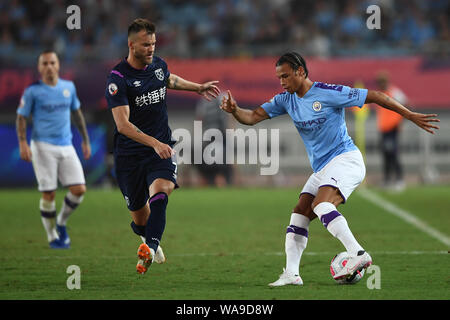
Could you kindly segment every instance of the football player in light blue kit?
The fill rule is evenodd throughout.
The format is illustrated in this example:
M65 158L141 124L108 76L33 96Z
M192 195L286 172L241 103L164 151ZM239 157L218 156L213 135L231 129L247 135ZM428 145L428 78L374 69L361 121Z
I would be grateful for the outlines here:
M398 113L430 133L439 128L430 122L439 122L435 114L422 114L412 112L395 100L380 92L364 89L358 89L340 85L332 85L320 82L314 82L309 79L305 60L297 52L289 52L280 57L276 64L276 73L285 92L278 94L268 102L253 110L239 108L228 90L228 97L222 99L221 109L232 114L236 120L243 124L253 125L263 120L286 114L291 117L305 145L313 173L307 181L291 216L285 239L286 267L278 280L269 284L270 286L303 285L299 272L300 259L307 244L310 221L318 217L327 230L342 243L350 257L345 267L334 275L335 279L347 278L367 267L372 263L372 258L355 239L344 216L336 209L338 205L345 202L350 195L363 180L365 175L365 167L362 155L347 133L344 108L356 106L361 107L366 103L374 103Z
M38 62L38 69L42 79L26 87L17 110L16 129L19 142L20 154L21 159L32 162L38 185L38 190L42 192L40 207L42 222L45 229L50 247L57 249L70 247L70 239L66 230L67 219L73 211L82 201L86 190L84 174L80 161L72 144L71 115L83 139L82 146L84 158L89 159L91 152L91 148L84 118L80 108L80 102L73 82L58 78L59 62L56 52L48 50L40 54ZM55 191L58 186L58 179L64 187L69 188L58 216L56 216L55 201ZM31 114L33 123L31 145L28 145L26 134L27 119Z

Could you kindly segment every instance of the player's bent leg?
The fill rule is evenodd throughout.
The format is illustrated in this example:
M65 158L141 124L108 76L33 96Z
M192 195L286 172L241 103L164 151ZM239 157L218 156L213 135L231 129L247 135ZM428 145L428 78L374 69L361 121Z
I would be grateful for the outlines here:
M60 241L65 245L69 247L71 243L71 241L67 232L66 224L68 219L76 208L80 205L84 198L84 195L86 191L86 187L83 183L78 185L74 185L69 187L69 191L65 196L61 209L57 217L56 226L57 231L59 235Z
M143 239L143 243L139 247L137 253L138 257L138 261L136 267L136 271L141 274L145 274L153 261L153 256L149 248L145 242L145 227L150 211L148 203L146 203L143 207L139 209L134 211L130 211L133 220L131 224L132 230Z
M77 185L69 186L69 191L74 195L78 197L79 197L83 196L86 192L87 189L85 184L81 184Z
M175 188L175 184L171 181L161 178L159 178L154 180L152 184L150 185L149 190L150 197L151 197L157 193L161 192L165 193L169 196Z
M146 242L145 237L145 232L146 226L144 225L137 225L133 220L130 225L134 233L141 237L143 243L145 243ZM155 254L153 261L159 264L163 264L166 260L161 246L158 246L158 248Z
M337 210L336 206L340 204L344 200L341 195L339 189L331 186L324 186L320 188L318 193L312 204L313 211L319 218L328 231L343 244L347 252L352 256L347 263L346 267L338 273L334 275L335 280L352 274L353 272L362 268L367 268L372 262L370 255L364 251L353 235L344 216Z
M276 281L268 285L273 287L278 286L282 286L290 284L297 285L302 285L303 282L299 274L299 267L302 254L306 247L308 239L308 233L310 221L314 218L315 215L312 210L311 206L314 196L308 193L304 193L300 195L298 203L293 210L291 216L289 225L286 230L285 244L286 262L286 268L284 268L282 273L277 281Z
M50 248L57 249L66 248L60 241L55 227L56 223L55 195L55 191L45 191L47 192L42 192L42 196L40 200L40 205L41 219L45 230L47 234L47 239L49 243Z
M149 187L150 201L149 199L150 214L147 221L145 234L146 244L149 246L150 250L154 256L154 261L157 263L164 263L166 259L160 244L166 223L166 210L168 202L168 196L171 194L175 187L175 183L171 181L161 178L156 178Z
M302 194L299 199L298 203L293 210L291 215L289 224L286 230L285 244L286 262L286 270L293 274L299 274L299 267L302 254L307 245L308 239L309 225L312 217L315 215L312 211L311 206L314 196L307 194Z

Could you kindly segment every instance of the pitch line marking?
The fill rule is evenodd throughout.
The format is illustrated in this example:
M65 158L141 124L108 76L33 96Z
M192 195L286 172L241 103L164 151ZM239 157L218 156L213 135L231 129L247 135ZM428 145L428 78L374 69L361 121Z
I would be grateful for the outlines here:
M225 254L219 253L177 253L169 254L166 256L173 257L203 257L212 256L216 257L225 256L245 256L254 255L277 256L285 256L285 251L281 252L277 252L251 253L251 254L243 252L229 253ZM371 251L370 254L375 255L440 255L449 254L450 252L446 251ZM48 259L71 260L83 258L89 259L92 257L86 256L80 256L76 257L72 256L42 256L35 258L44 260ZM318 252L308 252L306 248L306 251L302 254L305 255L317 256L324 255L331 256L337 253L335 252L324 251ZM126 259L135 258L134 255L129 255L127 256L103 256L98 258L105 259Z
M386 200L380 196L373 192L367 189L360 189L357 193L364 199L381 208L387 212L398 217L408 223L414 226L428 235L433 238L446 245L450 247L450 238L446 235L430 226L409 212Z

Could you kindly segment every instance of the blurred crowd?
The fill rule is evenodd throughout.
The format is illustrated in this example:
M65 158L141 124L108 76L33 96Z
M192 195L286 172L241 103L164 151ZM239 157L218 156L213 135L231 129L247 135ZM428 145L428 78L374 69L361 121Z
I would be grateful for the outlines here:
M76 1L54 0L9 0L0 2L0 57L2 64L35 62L36 53L45 48L54 47L65 62L112 59L127 53L126 36L127 26L135 17L145 17L155 22L157 29L157 53L166 57L227 57L277 55L288 49L295 49L306 55L322 57L357 55L394 55L428 54L448 56L450 51L450 0L394 0L346 1L300 0L152 0L86 0ZM66 24L69 14L65 11L70 4L77 4L81 10L81 30L68 30ZM381 9L381 30L369 30L366 26L366 21L370 14L366 13L367 6L377 4Z

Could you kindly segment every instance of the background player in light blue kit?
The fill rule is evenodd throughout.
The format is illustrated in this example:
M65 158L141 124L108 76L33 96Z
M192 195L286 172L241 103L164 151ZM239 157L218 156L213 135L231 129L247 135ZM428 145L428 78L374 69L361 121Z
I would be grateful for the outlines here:
M276 73L284 92L277 95L268 102L253 110L239 108L230 91L222 100L221 109L232 114L236 120L243 124L253 125L263 120L286 114L291 117L305 145L313 172L303 188L297 204L293 210L285 239L286 267L278 280L268 285L273 286L283 286L289 284L302 285L303 282L299 274L300 259L307 244L310 221L318 217L329 232L343 244L350 257L342 271L334 275L335 280L351 276L355 272L367 268L372 262L372 258L355 239L344 217L337 209L338 205L345 202L350 195L363 180L366 172L362 156L347 132L344 108L356 106L361 107L366 103L374 103L396 112L430 133L434 133L433 129L440 129L430 122L439 122L435 114L424 114L412 112L395 100L381 92L311 81L308 77L308 70L305 61L301 55L295 52L289 52L280 57L276 64Z
M42 197L40 201L40 208L42 220L51 248L70 248L70 239L66 230L66 221L76 207L81 203L86 190L83 169L72 143L71 120L71 115L82 137L82 147L84 158L88 159L91 154L91 148L84 118L73 81L59 79L59 61L55 51L45 51L39 55L38 69L42 79L26 87L17 110L16 129L19 142L20 154L21 159L32 162L38 185L38 190L42 192ZM64 187L69 188L58 216L56 216L55 199L55 191L58 186L58 179ZM31 145L28 145L26 134L27 119L31 115L33 123Z

